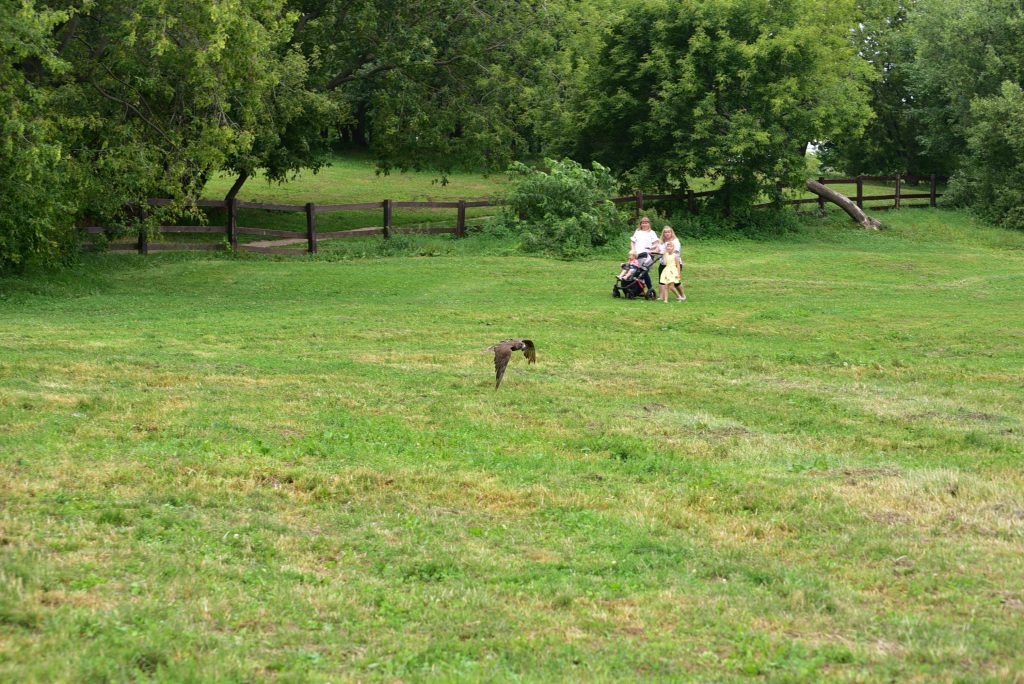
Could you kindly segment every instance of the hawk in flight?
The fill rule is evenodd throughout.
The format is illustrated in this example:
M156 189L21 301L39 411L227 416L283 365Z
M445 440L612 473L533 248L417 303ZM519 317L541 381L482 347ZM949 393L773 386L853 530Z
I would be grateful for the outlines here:
M499 387L507 366L512 355L512 352L522 350L529 363L532 364L536 362L536 353L533 341L526 339L509 339L488 347L485 351L493 351L496 376L496 381L495 390Z

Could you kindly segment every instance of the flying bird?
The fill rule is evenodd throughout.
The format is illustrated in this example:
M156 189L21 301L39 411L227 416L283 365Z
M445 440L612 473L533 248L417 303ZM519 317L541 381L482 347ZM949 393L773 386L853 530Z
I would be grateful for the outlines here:
M484 350L485 351L493 351L496 376L496 381L495 390L499 387L513 351L517 351L522 350L529 363L532 364L536 362L536 351L533 341L526 339L509 339L498 343Z

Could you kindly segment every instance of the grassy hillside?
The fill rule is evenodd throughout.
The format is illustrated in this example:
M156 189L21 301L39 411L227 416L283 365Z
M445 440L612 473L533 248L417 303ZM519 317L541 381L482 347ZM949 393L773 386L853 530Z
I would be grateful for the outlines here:
M333 157L328 165L316 173L305 171L285 184L272 183L260 176L249 179L239 193L239 200L302 204L309 201L326 204L377 201L387 198L408 201L433 201L467 199L483 199L495 193L508 180L501 174L488 176L470 172L455 172L444 178L436 171L413 171L378 174L372 158L365 155L350 154ZM222 199L236 179L220 175L209 182L204 193L208 198Z
M196 254L97 255L69 272L0 282L0 681L228 681L673 679L680 680L1013 681L1024 669L1019 637L1024 629L1024 351L1024 236L984 227L956 212L920 210L887 215L888 230L869 234L834 216L774 242L712 241L685 243L687 304L615 301L609 295L619 256L572 262L492 255L494 244L477 238L409 240L407 254L343 260L237 258ZM498 392L485 346L508 336L529 336L538 343L538 365L514 359Z

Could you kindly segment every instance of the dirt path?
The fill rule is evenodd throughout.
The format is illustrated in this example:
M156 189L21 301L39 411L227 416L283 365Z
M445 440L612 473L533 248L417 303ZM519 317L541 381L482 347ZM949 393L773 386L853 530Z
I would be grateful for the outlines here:
M295 244L307 244L307 238L290 238L292 239L271 240L257 241L246 243L247 245L257 247L283 247Z

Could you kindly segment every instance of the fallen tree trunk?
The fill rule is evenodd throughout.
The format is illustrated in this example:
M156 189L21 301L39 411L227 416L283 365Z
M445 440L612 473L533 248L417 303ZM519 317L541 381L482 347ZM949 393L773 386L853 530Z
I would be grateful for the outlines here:
M845 211L851 218L865 228L876 230L882 226L881 222L865 214L861 208L854 202L844 195L828 188L824 185L816 181L808 180L806 184L807 189L820 197L837 205Z

